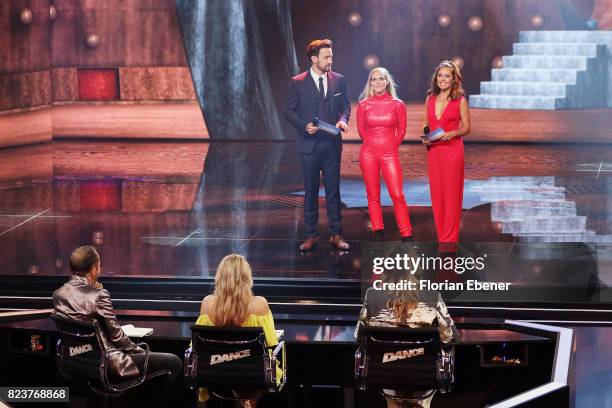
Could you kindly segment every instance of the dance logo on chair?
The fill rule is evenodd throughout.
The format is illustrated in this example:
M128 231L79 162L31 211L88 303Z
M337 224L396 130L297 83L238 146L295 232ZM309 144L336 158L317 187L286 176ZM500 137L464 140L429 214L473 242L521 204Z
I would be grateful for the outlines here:
M227 362L244 358L251 356L250 349L241 350L240 351L223 354L215 354L211 355L210 365L213 365L225 362Z
M73 346L69 347L69 354L72 358L74 356L83 354L94 350L92 345L87 343L79 346Z
M415 349L405 350L401 350L396 352L392 352L384 353L383 356L382 362L385 363L399 360L414 357L425 354L425 348L417 348Z

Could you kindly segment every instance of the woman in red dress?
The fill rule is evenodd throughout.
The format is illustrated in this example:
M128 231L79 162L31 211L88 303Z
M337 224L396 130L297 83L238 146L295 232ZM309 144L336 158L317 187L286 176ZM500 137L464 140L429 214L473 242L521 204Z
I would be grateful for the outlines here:
M372 227L376 240L382 241L384 237L384 228L382 212L380 201L380 174L381 170L390 195L393 202L394 212L402 241L412 241L412 227L410 222L408 209L403 191L402 173L399 160L399 148L406 131L406 108L404 102L397 98L394 81L387 69L379 67L371 70L365 87L360 97L357 113L357 125L359 135L363 142L360 152L360 166L364 179L368 201L368 206Z
M443 61L436 68L433 74L425 105L424 131L441 129L443 133L433 143L423 139L423 144L427 145L428 155L428 170L432 207L437 234L440 245L439 252L456 252L459 239L459 232L463 197L464 175L464 150L462 137L470 133L470 124L469 107L462 88L462 78L459 67L451 61Z

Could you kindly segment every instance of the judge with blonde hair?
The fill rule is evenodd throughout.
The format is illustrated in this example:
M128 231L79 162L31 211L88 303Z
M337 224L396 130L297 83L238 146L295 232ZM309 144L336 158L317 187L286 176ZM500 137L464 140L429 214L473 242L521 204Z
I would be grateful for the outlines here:
M198 325L226 327L261 327L264 331L267 348L274 347L279 343L275 330L273 317L267 301L264 297L253 295L253 283L251 266L243 255L231 254L224 257L218 266L215 278L215 285L213 294L205 297L202 302L199 317L196 323ZM199 402L204 402L209 398L206 389L199 389ZM240 403L242 408L254 408L257 403L256 399ZM277 366L277 382L282 378L282 371Z

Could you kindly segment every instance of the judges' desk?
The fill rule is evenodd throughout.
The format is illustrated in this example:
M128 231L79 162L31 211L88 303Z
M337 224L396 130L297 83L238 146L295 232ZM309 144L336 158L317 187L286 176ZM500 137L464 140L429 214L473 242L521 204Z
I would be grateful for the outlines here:
M460 336L456 343L455 385L452 394L436 395L436 406L483 406L496 403L512 396L557 381L560 385L562 401L565 397L566 389L555 377L559 371L557 365L566 361L558 356L560 341L560 328L493 319L465 319L455 317ZM354 336L355 324L350 321L285 320L278 318L275 327L284 331L287 355L288 389L308 394L319 389L340 388L345 390L345 406L368 406L368 399L380 398L363 393L352 404L353 386L354 353L357 347ZM41 372L52 370L55 344L57 334L53 321L46 316L35 316L4 319L0 316L0 343L3 361L7 361L12 370L5 370L0 385L7 386L25 375L33 382L32 369L25 369L26 365L40 367ZM181 316L173 312L118 311L117 315L122 325L126 324L153 329L153 333L139 340L146 341L154 351L172 352L181 357L190 340L190 327L195 321L195 316Z

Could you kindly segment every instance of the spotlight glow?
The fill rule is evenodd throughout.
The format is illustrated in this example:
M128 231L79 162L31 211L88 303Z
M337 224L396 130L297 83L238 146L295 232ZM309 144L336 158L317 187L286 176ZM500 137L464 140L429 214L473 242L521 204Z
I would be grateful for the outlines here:
M536 14L531 17L530 22L533 27L538 28L542 26L544 21L542 16Z
M355 27L358 26L362 23L362 17L360 13L358 12L351 12L348 17L347 19L350 25Z
M27 26L31 24L33 20L33 14L31 9L29 8L23 8L20 13L19 17L22 24Z
M503 68L503 58L500 56L496 56L492 61L492 68L494 68L498 69Z
M451 19L450 16L446 15L440 15L438 18L438 24L439 26L444 28L449 27L451 23Z
M380 62L379 57L373 54L369 54L364 57L363 61L363 65L366 69L371 70L371 69L380 65Z
M468 21L468 28L472 31L476 32L481 30L483 26L483 22L482 18L477 16L472 16Z

